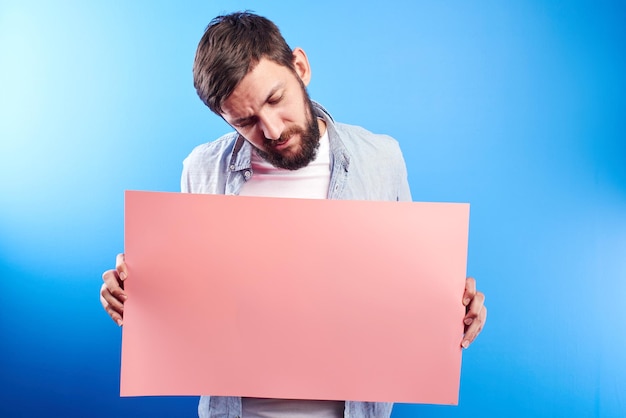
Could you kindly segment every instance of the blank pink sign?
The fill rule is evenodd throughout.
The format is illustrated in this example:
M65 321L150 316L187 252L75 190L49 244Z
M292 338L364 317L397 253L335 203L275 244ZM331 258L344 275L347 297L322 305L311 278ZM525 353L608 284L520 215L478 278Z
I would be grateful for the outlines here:
M130 191L126 193L125 246L129 275L125 285L128 298L125 307L122 348L121 396L166 395L205 395L450 404L458 403L464 308L461 303L465 280L469 213L469 204L288 199Z

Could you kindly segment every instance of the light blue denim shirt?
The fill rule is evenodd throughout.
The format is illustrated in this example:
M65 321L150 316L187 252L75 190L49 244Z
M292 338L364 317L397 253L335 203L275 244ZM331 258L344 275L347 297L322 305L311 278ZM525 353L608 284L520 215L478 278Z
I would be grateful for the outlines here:
M314 108L317 116L324 119L329 134L331 174L328 195L328 199L399 201L411 201L411 197L405 163L397 141L386 135L374 134L360 127L336 123L328 112L320 105L314 102ZM238 195L243 184L252 177L251 158L252 146L242 137L236 133L229 133L212 142L196 147L184 161L181 182L181 192ZM198 412L200 418L240 418L242 413L241 397L232 397L202 396L199 403ZM391 415L392 403L385 403L346 401L344 418L386 418Z

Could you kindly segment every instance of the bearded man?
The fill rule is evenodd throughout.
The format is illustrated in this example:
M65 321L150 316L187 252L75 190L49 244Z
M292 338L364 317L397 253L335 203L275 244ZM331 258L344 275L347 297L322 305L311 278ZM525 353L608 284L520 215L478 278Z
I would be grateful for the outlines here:
M292 198L411 201L405 163L397 141L389 136L374 134L362 128L335 122L329 112L309 98L306 88L311 78L311 69L305 52L300 48L290 49L274 22L246 11L217 17L208 26L198 46L193 67L194 85L201 100L215 113L224 119L235 131L209 143L196 147L185 160L181 182L182 192ZM221 417L258 418L262 417L371 418L390 417L393 404L372 402L296 400L201 396L198 411L200 418ZM103 273L104 283L101 288L101 303L113 320L122 325L125 296L122 283L128 276L122 253L117 259L116 268ZM462 302L466 307L465 332L461 345L466 349L482 329L487 316L483 293L476 291L474 279L468 277ZM252 236L253 240L262 244L263 236ZM250 216L254 216L254 208L250 207Z

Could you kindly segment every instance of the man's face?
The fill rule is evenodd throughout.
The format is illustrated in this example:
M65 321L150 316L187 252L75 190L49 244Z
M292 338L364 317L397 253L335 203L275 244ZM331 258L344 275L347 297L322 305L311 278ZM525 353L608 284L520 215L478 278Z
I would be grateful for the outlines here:
M313 115L312 105L301 80L290 69L263 58L238 84L231 95L222 104L222 117L256 148L259 155L276 167L294 170L305 166L314 159L319 142L320 133L317 119Z

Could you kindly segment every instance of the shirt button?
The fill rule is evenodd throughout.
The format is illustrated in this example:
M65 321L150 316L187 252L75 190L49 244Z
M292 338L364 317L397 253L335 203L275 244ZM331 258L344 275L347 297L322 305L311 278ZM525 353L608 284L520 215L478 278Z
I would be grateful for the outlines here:
M230 165L229 169L232 171L236 170L235 169L235 165L233 164L231 165Z
M248 170L247 169L244 173L244 176L246 180L250 179L251 175L251 172Z

